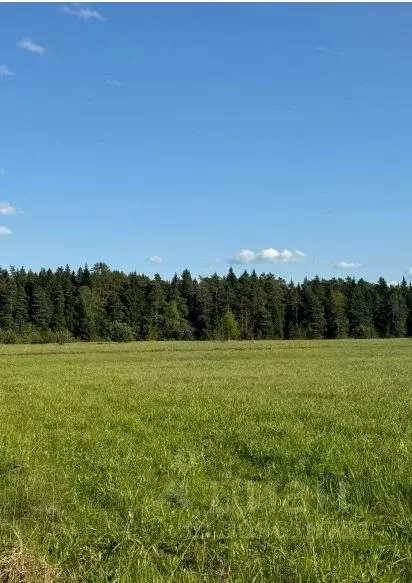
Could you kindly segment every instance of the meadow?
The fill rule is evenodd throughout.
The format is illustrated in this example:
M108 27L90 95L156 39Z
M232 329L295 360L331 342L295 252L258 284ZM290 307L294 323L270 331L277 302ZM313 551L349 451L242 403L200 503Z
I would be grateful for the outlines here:
M369 582L391 583L412 581L412 341L406 340L191 343L155 343L0 346L0 581L7 583L85 582L89 583L212 582Z

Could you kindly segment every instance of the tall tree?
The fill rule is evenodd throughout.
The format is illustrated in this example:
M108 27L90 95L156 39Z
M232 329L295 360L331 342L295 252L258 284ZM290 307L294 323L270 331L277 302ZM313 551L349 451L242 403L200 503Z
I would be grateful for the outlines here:
M401 290L399 288L395 288L390 291L388 301L389 323L389 335L396 338L405 336L407 331L408 308L404 297Z
M16 292L15 299L13 307L13 322L17 328L21 328L28 323L28 301L26 292L24 286L20 284L16 284Z
M346 338L348 334L348 319L346 315L346 298L343 292L336 285L332 284L327 291L326 298L326 306L327 334L328 338L334 339L335 338Z
M375 298L373 302L374 310L374 327L379 337L384 338L389 337L390 319L389 292L389 288L384 278L380 277L374 290Z
M164 318L164 326L163 335L166 340L189 340L192 336L190 325L180 311L176 300L172 300L166 307Z
M89 341L95 339L96 336L95 323L93 311L93 301L91 289L83 285L83 287L79 288L76 297L74 309L74 334L78 339Z
M177 339L208 340L225 337L229 328L231 339L239 334L242 339L307 338L333 338L352 337L356 338L412 336L412 285L404 278L399 286L390 287L382 277L376 284L352 278L326 281L316 277L311 280L305 279L301 284L287 283L271 274L242 273L239 278L231 268L226 276L213 275L209 277L193 278L187 269L167 282L158 275L151 279L147 276L110 270L106 264L98 263L90 270L86 266L74 271L69 268L42 269L37 273L14 268L0 270L0 327L3 339L26 340L44 338L59 338L68 330L75 338L84 340Z
M324 338L326 329L326 322L325 311L323 303L323 299L320 291L321 287L320 282L316 281L311 284L309 282L305 282L302 288L303 310L303 321L307 331L307 338L320 339Z
M238 324L232 311L231 310L227 310L222 319L219 326L219 333L221 338L229 341L238 339L240 336L240 330Z
M52 309L51 303L49 298L45 290L38 284L33 288L32 305L32 322L39 330L44 331L48 329L51 321Z
M57 331L61 331L67 329L67 324L65 316L65 298L61 282L60 280L56 278L52 285L51 295L52 305L52 309L51 326L53 330Z
M10 330L13 326L13 302L15 294L13 292L13 282L9 275L7 271L0 270L0 329Z
M370 291L366 283L361 279L356 285L355 281L351 287L348 303L348 310L349 328L350 336L354 338L370 338L375 336L375 331L372 316L372 304L370 295Z
M293 282L291 281L288 288L286 296L285 323L285 328L284 335L286 339L295 339L301 337L300 322L299 316L302 306L302 299L300 295L300 288L295 286Z

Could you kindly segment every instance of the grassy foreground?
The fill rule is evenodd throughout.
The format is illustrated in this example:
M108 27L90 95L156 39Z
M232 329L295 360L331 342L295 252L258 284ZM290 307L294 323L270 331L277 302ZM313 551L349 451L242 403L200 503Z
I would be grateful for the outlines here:
M387 341L204 343L136 343L124 345L0 346L0 581L37 583L61 581L142 583L159 582L411 582L412 576L412 341Z

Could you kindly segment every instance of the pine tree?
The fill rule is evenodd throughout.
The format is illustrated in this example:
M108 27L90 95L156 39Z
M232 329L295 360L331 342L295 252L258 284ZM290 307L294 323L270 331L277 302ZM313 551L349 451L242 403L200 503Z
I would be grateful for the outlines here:
M272 331L273 329L272 337L278 339L282 339L284 336L285 320L285 286L283 281L276 279L271 273L267 276L262 278L263 287L267 297L266 306L271 318L272 324Z
M207 284L210 290L212 300L210 318L210 327L213 335L215 334L220 322L223 315L227 307L227 300L225 297L225 292L223 283L221 278L215 273L211 278L207 278Z
M320 285L319 281L315 281L311 284L306 281L302 287L302 319L307 332L307 337L314 339L320 339L324 338L326 327L326 323L325 310L319 289Z
M93 302L91 290L87 287L80 287L76 296L74 307L74 334L78 339L89 341L95 339L95 324L92 309L92 302Z
M256 314L254 324L254 338L259 339L272 339L274 334L273 321L270 312L268 311L266 303L267 299L263 286L259 282L256 288L254 297Z
M364 281L360 280L357 284L355 282L350 292L348 310L350 336L354 338L369 338L374 337L375 333L372 319L370 295L368 288Z
M196 300L197 306L197 338L200 340L208 340L214 338L214 331L212 323L212 319L213 301L211 291L208 284L208 278L201 278L197 288Z
M229 308L233 311L237 311L238 306L237 297L237 293L238 281L236 276L232 267L230 267L228 274L225 279L224 283L226 298L226 303Z
M28 302L27 295L25 289L23 285L17 284L16 287L16 292L15 299L13 307L13 319L14 323L17 328L21 328L28 323Z
M326 309L327 331L327 336L332 339L337 338L346 338L348 334L348 320L346 314L346 298L343 292L334 285L328 289L326 296Z
M76 287L72 280L70 268L68 264L61 275L61 284L64 297L64 311L65 321L68 329L74 334L75 320Z
M400 289L405 302L407 312L406 327L406 335L411 338L412 334L412 286L410 282L409 286L404 276L401 284Z
M51 320L51 326L53 330L58 331L66 330L67 326L65 315L65 298L61 284L58 279L54 284L51 294L52 304L52 308L53 312Z
M239 317L241 332L241 339L250 339L253 335L252 307L251 304L252 288L252 284L250 276L245 270L238 280L238 287L240 296L239 309Z
M156 274L152 283L149 293L150 318L149 325L148 336L150 340L164 340L164 321L167 305L163 283L159 274Z
M239 335L243 339L350 337L360 338L412 336L412 287L404 278L399 286L389 287L382 277L376 284L354 279L324 281L316 277L295 286L292 281L288 284L271 274L244 273L238 278L231 268L227 275L193 279L188 270L168 281L162 280L158 274L152 279L134 272L127 275L119 271L111 271L105 263L99 263L90 272L86 266L75 272L68 267L55 270L43 269L38 273L12 267L8 270L0 269L0 327L4 341L43 340L51 336L47 333L50 328L64 336L67 329L76 338L86 340L92 339L125 341L132 339L193 339L235 338Z
M380 278L375 289L375 298L373 303L374 307L374 327L380 338L387 338L390 334L389 327L390 329L390 317L389 294L389 288L384 278Z
M407 331L407 327L408 311L406 302L401 290L397 288L390 290L388 302L389 314L389 328L390 336L395 338L404 337Z
M13 283L7 271L2 272L0 271L0 328L6 330L11 330L13 326L13 301L14 297L13 290Z
M288 288L286 298L285 323L285 328L284 335L286 339L294 339L300 337L300 320L299 316L302 306L302 300L300 294L300 288L295 286L293 282L291 281Z
M274 326L272 318L270 313L264 304L262 304L258 312L257 317L255 331L255 337L258 339L274 339Z
M48 329L50 324L52 309L49 299L44 289L39 285L35 285L33 292L32 305L32 322L39 330L44 331Z
M121 294L125 313L125 320L132 329L134 337L139 340L143 340L148 337L150 313L147 299L149 294L150 281L148 277L144 276L139 276L135 273L131 273L129 277L127 285L123 287Z

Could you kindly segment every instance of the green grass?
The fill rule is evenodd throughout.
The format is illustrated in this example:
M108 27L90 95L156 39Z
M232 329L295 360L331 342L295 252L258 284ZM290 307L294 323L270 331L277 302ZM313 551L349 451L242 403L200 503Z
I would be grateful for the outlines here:
M0 555L19 545L60 569L62 581L142 583L159 582L411 582L412 574L412 341L375 341L208 343L136 343L124 345L0 346Z

